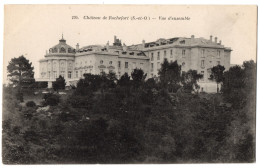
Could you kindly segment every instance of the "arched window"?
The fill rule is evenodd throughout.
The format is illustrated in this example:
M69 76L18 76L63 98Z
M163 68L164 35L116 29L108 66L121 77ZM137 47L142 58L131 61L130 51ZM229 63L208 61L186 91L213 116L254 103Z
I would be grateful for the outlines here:
M112 65L112 61L110 61L109 64Z
M71 53L71 48L68 48L68 53Z
M60 49L60 53L66 53L66 52L65 48L61 47Z
M100 60L100 64L103 64L103 60Z
M54 48L53 51L55 53L57 53L57 48Z
M53 62L53 70L56 70L57 64L56 66L56 62Z

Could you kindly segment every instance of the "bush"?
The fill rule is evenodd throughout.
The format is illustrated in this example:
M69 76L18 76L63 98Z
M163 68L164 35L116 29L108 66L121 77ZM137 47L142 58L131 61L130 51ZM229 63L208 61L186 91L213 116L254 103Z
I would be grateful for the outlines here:
M28 101L26 104L27 107L35 107L36 105L37 104L33 101Z
M93 103L91 99L91 96L85 96L73 95L73 96L67 99L67 104L69 104L74 108L87 108L85 109L91 108L91 107Z
M43 98L45 101L44 100L43 105L48 106L46 105L54 106L58 105L58 104L60 101L60 96L55 94L49 93L47 95L46 93L43 97Z

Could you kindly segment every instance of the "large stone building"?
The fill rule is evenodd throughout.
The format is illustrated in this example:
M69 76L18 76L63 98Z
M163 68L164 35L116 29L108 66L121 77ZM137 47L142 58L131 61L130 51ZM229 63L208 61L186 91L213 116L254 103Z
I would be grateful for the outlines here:
M156 41L147 43L143 40L141 44L127 46L121 43L121 41L114 36L114 43L110 46L108 41L107 44L103 46L99 45L92 45L79 48L79 44L76 45L76 49L66 44L66 40L62 38L57 45L53 46L46 54L44 59L40 60L40 77L37 81L47 81L50 88L52 83L60 75L64 77L66 80L67 85L75 85L78 80L83 77L84 73L100 74L102 72L107 72L112 71L116 73L118 77L126 73L130 75L134 68L141 68L150 77L154 77L158 76L158 71L164 59L167 58L170 62L176 60L182 67L182 71L187 71L190 69L196 70L204 76L199 82L199 84L204 91L215 91L216 84L208 79L211 73L211 68L219 64L224 66L228 70L230 66L230 55L232 50L221 44L221 42L215 37L214 41L212 35L209 39L199 38L195 38L193 34L190 38L179 37L167 39L159 39Z

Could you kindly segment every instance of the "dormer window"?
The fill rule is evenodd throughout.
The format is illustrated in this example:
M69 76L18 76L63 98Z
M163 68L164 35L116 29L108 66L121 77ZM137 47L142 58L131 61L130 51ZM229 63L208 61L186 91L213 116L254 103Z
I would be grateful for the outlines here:
M68 48L68 53L71 53L71 48Z
M49 51L49 53L52 53L52 48L50 48Z
M100 60L100 64L103 64L103 60Z
M60 49L60 53L66 53L66 52L65 48L61 47Z
M110 61L109 64L112 65L112 61Z
M57 48L54 48L53 51L55 53L57 53Z
M185 44L185 40L181 40L183 41L180 41L180 44Z

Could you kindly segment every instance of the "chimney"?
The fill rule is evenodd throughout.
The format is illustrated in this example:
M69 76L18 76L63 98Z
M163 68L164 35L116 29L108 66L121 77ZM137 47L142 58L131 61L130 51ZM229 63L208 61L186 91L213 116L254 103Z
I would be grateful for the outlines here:
M79 50L79 43L77 43L76 48L76 50Z
M114 44L116 41L116 36L114 34Z
M222 41L220 39L219 43L221 46Z
M215 43L217 43L217 37L215 37Z
M211 43L212 42L212 38L213 36L211 34L210 39Z
M123 51L127 51L127 47L128 48L125 44L124 42L123 47Z
M109 41L107 41L106 46L107 51L109 48Z
M145 40L142 40L142 45L144 49L145 47Z

